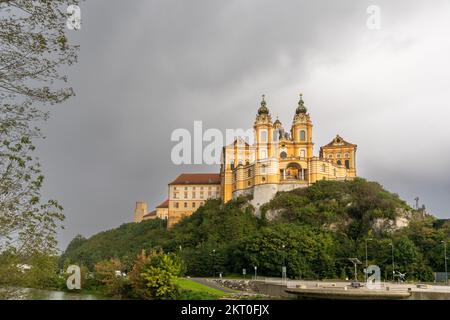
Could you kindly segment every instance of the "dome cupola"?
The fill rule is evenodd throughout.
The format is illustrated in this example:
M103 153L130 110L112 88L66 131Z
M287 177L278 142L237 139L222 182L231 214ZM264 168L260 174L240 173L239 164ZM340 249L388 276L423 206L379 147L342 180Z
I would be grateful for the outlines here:
M298 103L298 107L297 107L296 112L297 116L299 114L306 114L307 112L307 110L304 104L303 97L302 93L301 95L300 93L300 99Z
M269 113L269 111L266 105L265 96L266 95L262 95L262 99L260 108L258 110L258 114L261 115L265 114L268 115Z

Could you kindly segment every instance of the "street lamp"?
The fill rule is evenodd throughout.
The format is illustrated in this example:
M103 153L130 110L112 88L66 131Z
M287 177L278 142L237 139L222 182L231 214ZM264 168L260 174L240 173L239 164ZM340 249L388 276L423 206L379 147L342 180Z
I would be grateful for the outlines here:
M444 254L445 270L445 284L448 285L448 280L447 263L446 246L446 241L442 241L440 242L444 244Z
M391 252L392 263L392 267L393 281L395 281L395 277L394 279L395 274L395 270L394 253L394 247L393 240L391 240L390 244L392 249Z
M285 250L285 246L283 243L282 247L283 251L283 258L282 275L283 280L286 276L286 263L285 259L286 260Z
M254 266L255 274L255 280L257 280L257 266Z
M213 276L215 279L215 254L216 250L214 249L212 250L213 256Z
M365 280L367 283L367 276L368 260L368 245L367 247L368 241L373 240L372 238L368 238L366 239L365 240Z

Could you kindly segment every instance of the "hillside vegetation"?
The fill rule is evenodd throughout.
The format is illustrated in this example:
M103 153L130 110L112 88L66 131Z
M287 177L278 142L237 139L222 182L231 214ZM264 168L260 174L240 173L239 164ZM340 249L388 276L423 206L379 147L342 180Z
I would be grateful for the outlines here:
M352 265L347 259L354 256L365 262L365 240L368 239L368 263L380 266L383 278L392 279L392 268L391 241L394 245L395 271L407 272L407 278L428 281L433 281L433 271L444 270L443 247L441 242L450 236L449 222L439 223L432 217L414 211L396 195L386 191L380 184L360 179L343 182L321 181L308 188L279 193L274 199L262 208L262 218L257 218L247 198L240 198L224 205L218 200L209 200L191 216L184 219L170 230L166 230L164 222L160 220L145 221L139 224L129 223L118 228L97 234L88 239L78 236L71 242L62 256L60 263L79 263L91 269L100 261L112 258L121 259L125 273L130 270L138 253L142 250L160 249L181 257L184 262L184 274L192 276L211 276L220 272L224 275L241 274L244 267L250 275L256 265L259 275L280 276L282 266L286 264L288 276L292 278L314 279L327 278L349 278L353 276ZM381 229L376 221L393 221L405 213L409 214L409 227Z

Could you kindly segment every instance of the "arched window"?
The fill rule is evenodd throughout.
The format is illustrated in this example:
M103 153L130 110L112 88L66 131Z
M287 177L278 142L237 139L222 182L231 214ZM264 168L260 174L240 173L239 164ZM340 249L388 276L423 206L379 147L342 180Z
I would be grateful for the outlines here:
M337 165L342 165L342 164L341 160L337 160Z
M305 130L300 130L300 141L306 141L306 134Z
M284 151L283 150L280 154L280 158L282 159L286 159L287 155L288 154Z
M346 160L345 161L345 167L348 169L350 169L350 163L348 159Z

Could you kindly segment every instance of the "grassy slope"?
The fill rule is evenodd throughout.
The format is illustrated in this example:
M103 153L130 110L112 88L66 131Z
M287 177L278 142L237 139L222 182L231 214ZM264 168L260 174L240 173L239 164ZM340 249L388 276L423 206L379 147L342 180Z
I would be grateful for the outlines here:
M195 298L196 299L217 299L227 295L227 293L211 287L207 286L186 278L178 278L176 282L180 289L186 293L182 295L182 298L189 299Z

